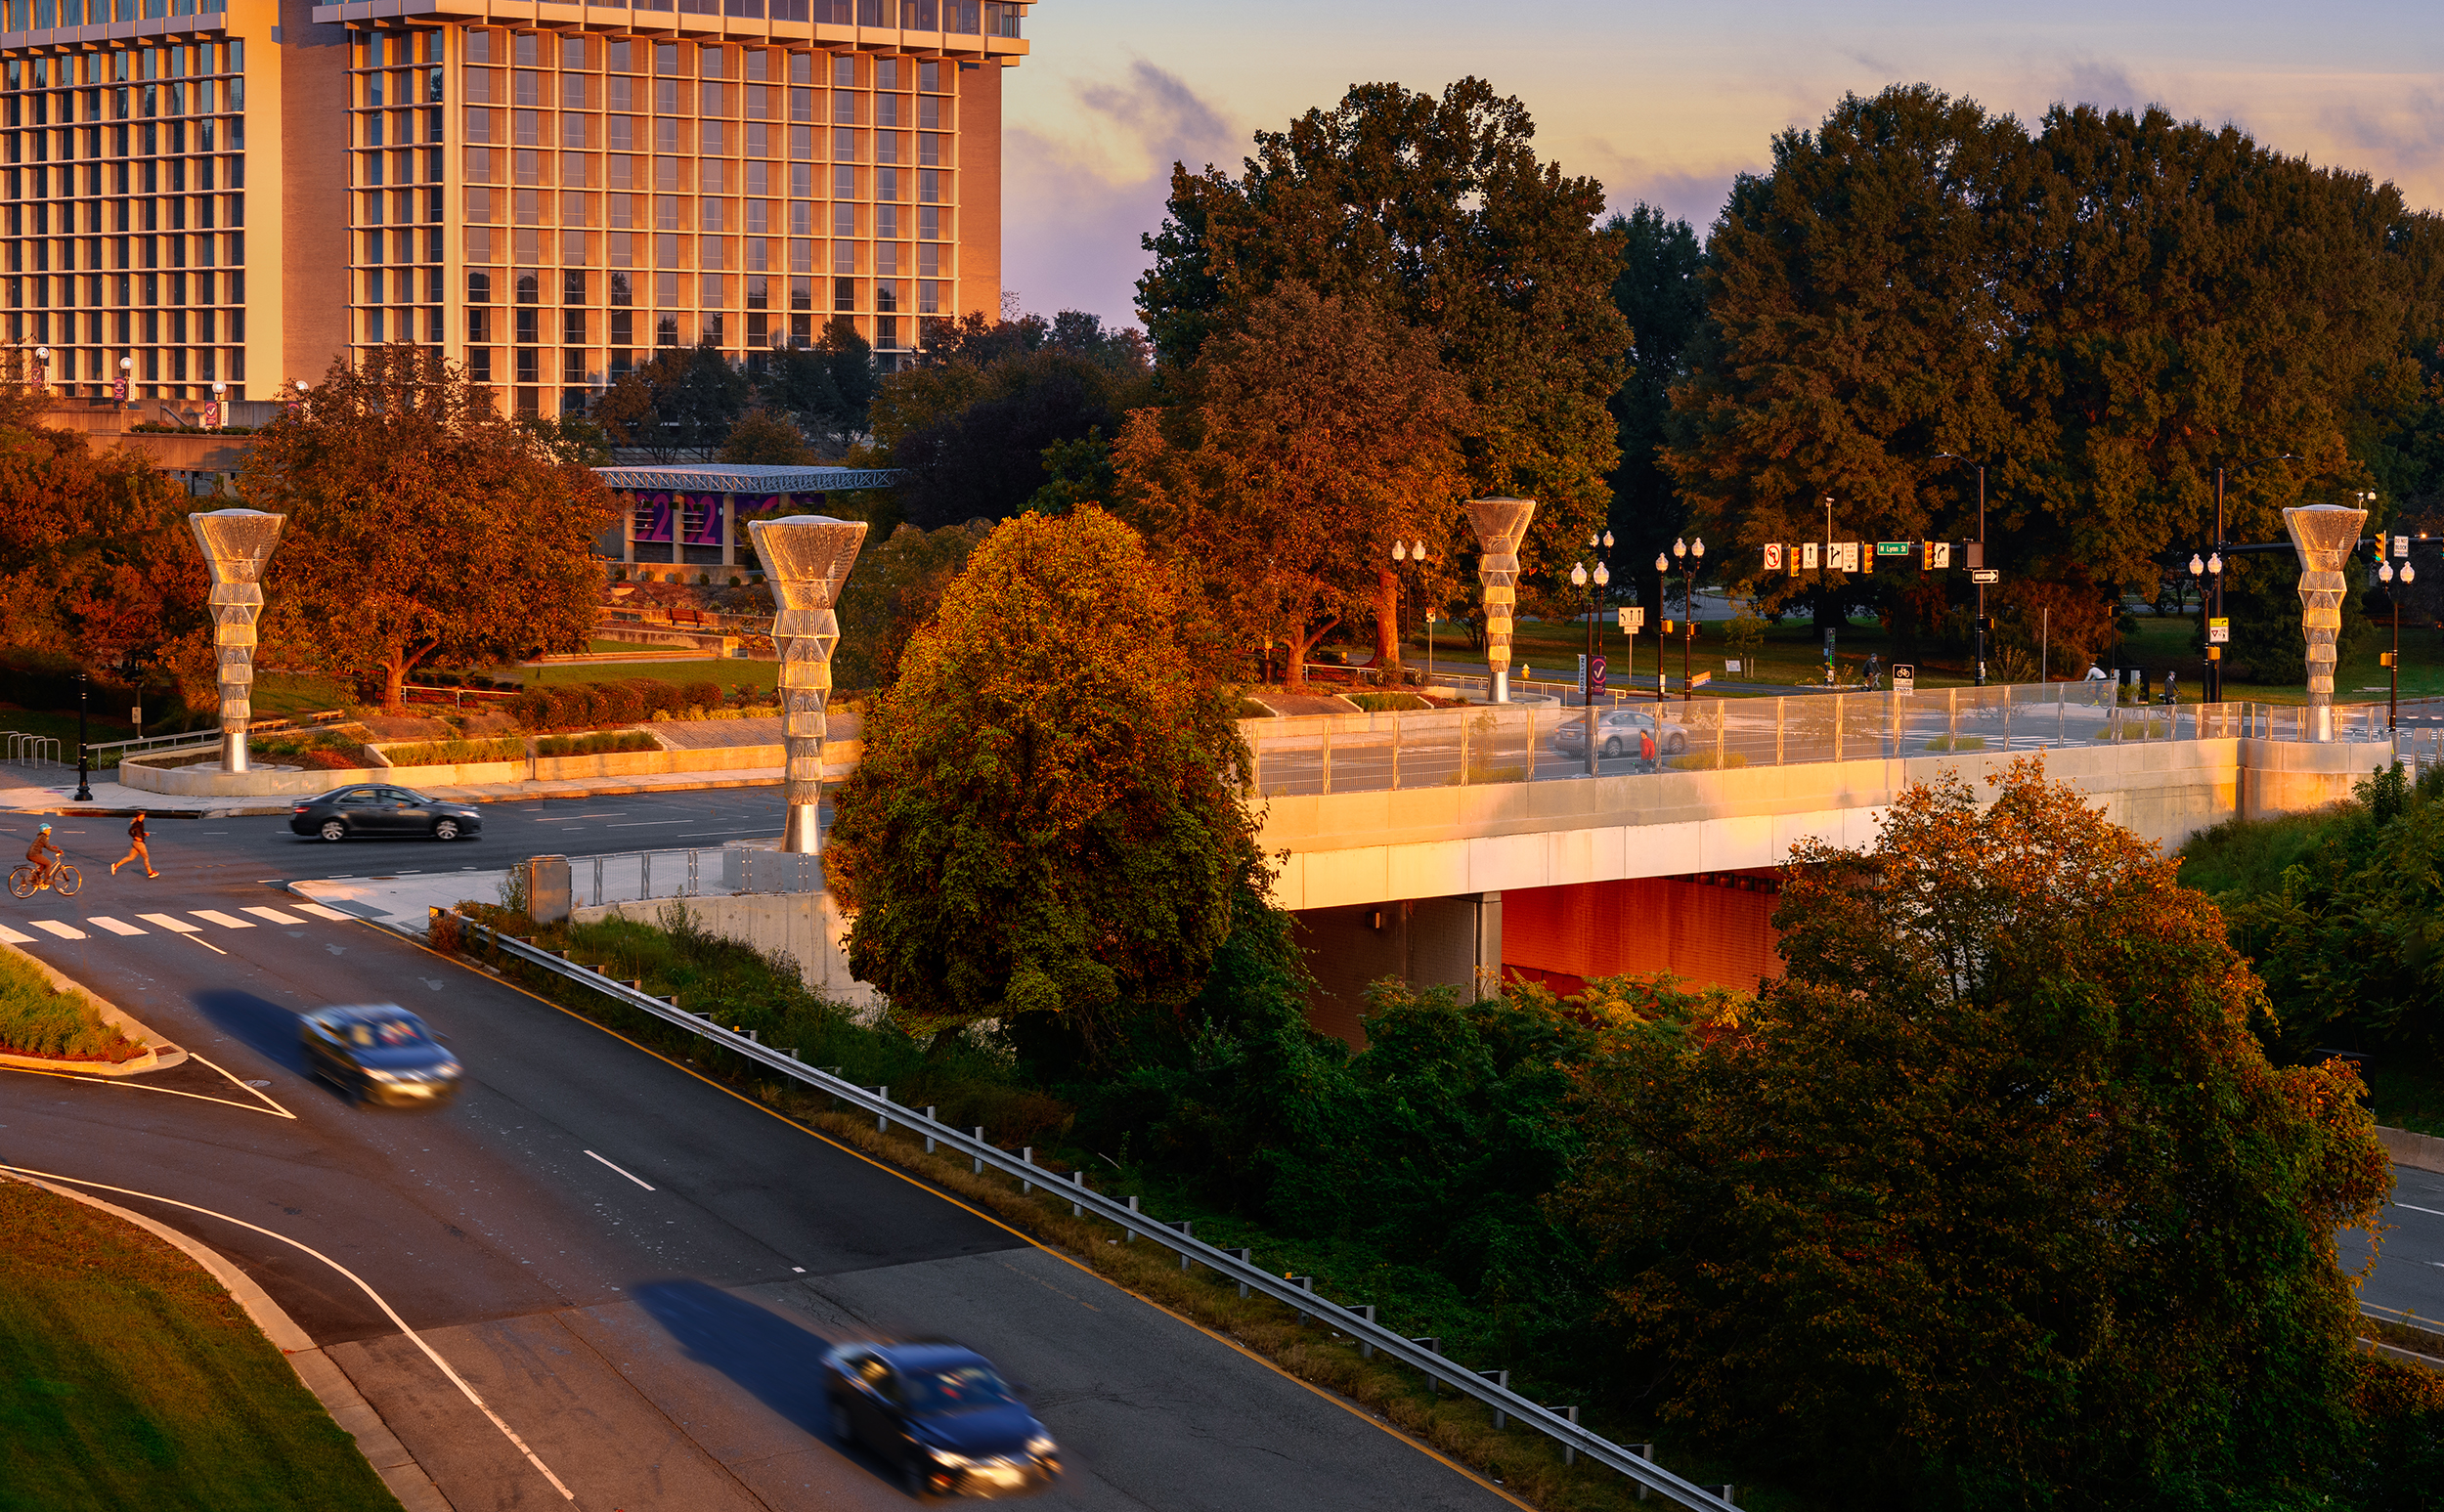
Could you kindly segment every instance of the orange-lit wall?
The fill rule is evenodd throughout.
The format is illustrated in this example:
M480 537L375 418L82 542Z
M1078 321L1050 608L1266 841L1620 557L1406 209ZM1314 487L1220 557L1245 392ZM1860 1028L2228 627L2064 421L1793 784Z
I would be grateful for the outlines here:
M1668 971L1690 982L1753 991L1763 978L1782 974L1769 917L1776 900L1766 879L1725 877L1702 882L1680 878L1650 878L1506 891L1503 895L1502 955L1505 973L1548 980L1564 993L1576 991L1589 977Z

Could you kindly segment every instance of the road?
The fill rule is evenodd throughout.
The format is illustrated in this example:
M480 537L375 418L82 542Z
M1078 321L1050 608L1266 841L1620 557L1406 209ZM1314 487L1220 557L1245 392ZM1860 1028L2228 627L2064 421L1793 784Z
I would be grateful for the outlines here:
M2398 1166L2393 1169L2397 1183L2381 1218L2391 1231L2383 1235L2379 1262L2361 1286L2361 1300L2390 1315L2413 1315L2430 1328L2444 1328L2444 1175ZM2366 1239L2358 1231L2345 1231L2341 1238L2344 1267L2355 1269L2366 1261Z
M979 1346L1025 1385L1072 1465L1054 1502L1095 1508L1498 1508L1506 1498L1374 1423L948 1200L515 990L355 921L316 918L275 882L339 870L334 855L499 867L549 833L557 849L627 848L628 823L694 837L744 825L772 802L724 793L533 811L496 805L482 842L345 847L286 840L277 819L157 823L158 882L94 864L77 899L0 900L0 922L38 955L196 1054L174 1070L109 1083L0 1070L0 1162L75 1181L209 1242L257 1277L354 1381L460 1511L566 1506L546 1471L587 1509L881 1507L907 1504L883 1465L827 1441L814 1364L841 1338L944 1333ZM444 1110L357 1108L308 1078L296 1050L294 1014L312 1004L402 1000L428 1018L470 1067L466 1092ZM449 1363L534 1453L530 1461L383 1309ZM68 820L71 853L114 852L120 823Z

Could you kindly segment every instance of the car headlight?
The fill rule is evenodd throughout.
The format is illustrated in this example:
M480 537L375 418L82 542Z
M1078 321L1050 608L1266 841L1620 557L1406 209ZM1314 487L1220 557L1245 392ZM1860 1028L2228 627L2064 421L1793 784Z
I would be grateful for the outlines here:
M973 1467L975 1461L969 1456L937 1447L926 1446L927 1452L936 1463L946 1468L964 1469Z
M1026 1449L1028 1453L1039 1458L1051 1457L1058 1452L1056 1443L1047 1435L1039 1434L1027 1441Z
M378 1068L369 1068L367 1072L369 1079L379 1082L394 1082L401 1079L396 1073Z

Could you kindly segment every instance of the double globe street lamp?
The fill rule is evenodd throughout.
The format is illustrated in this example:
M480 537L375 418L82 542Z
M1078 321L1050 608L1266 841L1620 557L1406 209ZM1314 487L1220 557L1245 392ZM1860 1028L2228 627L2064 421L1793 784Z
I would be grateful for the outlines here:
M1583 559L1574 565L1570 577L1572 584L1586 593L1585 626L1585 650L1582 661L1582 698L1586 713L1587 771L1590 777L1597 773L1598 748L1598 717L1593 696L1599 637L1598 604L1611 576L1602 551L1608 551L1614 543L1614 536L1608 530L1589 542L1590 553L1597 558L1592 573Z
M1434 618L1431 608L1424 603L1423 568L1428 560L1426 543L1419 538L1413 544L1396 540L1392 551L1392 558L1396 566L1413 560L1419 567L1420 615L1424 622L1427 657L1426 682L1430 686L1433 681L1433 639Z
M1693 662L1693 576L1700 566L1705 548L1702 538L1693 538L1685 541L1677 539L1671 551L1683 573L1683 631L1684 641L1683 701L1693 700L1691 684ZM1658 569L1664 568L1663 557L1658 556Z
M2397 729L2400 658L2400 594L2391 590L2397 575L2387 559L2379 567L2379 578L2387 587L2387 595L2392 607L2393 647L2387 661L2390 677L2388 696L2388 729ZM2415 580L2415 567L2406 559L2398 574L2399 583L2406 589ZM2383 550L2383 540L2379 537L2379 551Z

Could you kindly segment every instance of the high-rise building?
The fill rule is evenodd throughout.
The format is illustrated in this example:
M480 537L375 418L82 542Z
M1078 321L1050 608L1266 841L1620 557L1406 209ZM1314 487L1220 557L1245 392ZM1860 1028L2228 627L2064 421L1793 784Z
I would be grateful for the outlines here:
M404 340L437 348L520 413L571 410L660 349L710 342L746 367L850 321L888 365L918 347L926 321L999 309L1001 70L1023 57L1026 0L638 0L634 7L522 0L0 0L0 238L6 340L48 357L45 379L68 395L103 396L122 376L135 399L266 398L373 345Z

